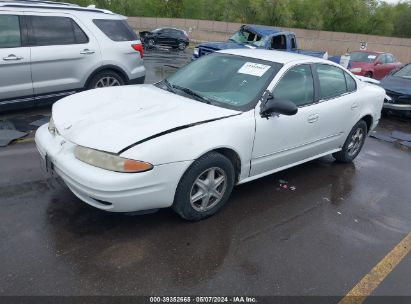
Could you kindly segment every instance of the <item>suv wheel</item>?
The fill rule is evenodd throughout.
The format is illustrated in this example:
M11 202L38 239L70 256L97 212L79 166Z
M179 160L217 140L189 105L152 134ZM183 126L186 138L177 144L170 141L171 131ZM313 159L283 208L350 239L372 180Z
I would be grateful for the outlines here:
M93 77L89 84L88 89L92 89L105 87L120 86L125 84L125 83L122 77L117 73L113 71L102 71L104 72L100 72Z
M193 221L197 221L212 215L221 209L229 198L234 185L234 169L231 161L221 154L215 152L211 152L200 158L193 163L182 177L177 188L173 208L180 216L187 220Z
M357 157L361 150L364 144L366 138L367 130L367 125L364 120L360 120L353 128L349 134L343 146L341 151L333 154L333 157L338 161L346 163L350 163Z
M180 42L178 45L178 49L182 51L184 51L186 47L186 44L184 42Z

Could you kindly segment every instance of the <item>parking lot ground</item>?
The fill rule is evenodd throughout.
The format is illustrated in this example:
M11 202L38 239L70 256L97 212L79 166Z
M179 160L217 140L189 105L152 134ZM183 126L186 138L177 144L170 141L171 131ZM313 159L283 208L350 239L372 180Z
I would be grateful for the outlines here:
M368 137L363 150L354 163L349 165L339 164L327 157L236 187L231 198L223 210L211 218L194 224L184 221L168 209L146 215L113 214L98 210L80 201L58 180L45 175L34 143L29 141L15 143L0 150L0 241L0 295L246 295L339 296L331 299L336 303L364 278L392 250L411 232L411 153L392 144ZM369 295L410 295L411 257L408 253ZM382 120L379 128L385 131L398 130L411 133L410 122L388 117ZM145 61L153 78L171 72L164 67L157 68L155 59ZM281 188L279 180L285 180L294 190ZM40 110L29 110L18 114L27 115ZM375 303L377 298L368 298L366 303Z

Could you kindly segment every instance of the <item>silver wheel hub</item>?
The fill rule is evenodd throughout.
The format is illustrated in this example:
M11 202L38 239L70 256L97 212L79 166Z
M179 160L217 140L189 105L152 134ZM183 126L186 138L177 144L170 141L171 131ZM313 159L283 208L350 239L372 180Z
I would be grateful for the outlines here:
M219 203L223 197L225 193L227 186L227 175L222 169L217 167L213 167L206 170L199 175L196 179L191 189L190 194L190 203L193 208L194 209L199 212L205 212L211 209Z
M347 148L347 149L349 156L353 156L357 154L355 153L358 153L361 147L363 141L364 135L364 130L361 128L359 128L352 134L351 139L351 140Z
M105 77L104 77L98 80L95 86L95 88L110 87L115 86L119 86L121 85L119 81L116 78L109 76Z

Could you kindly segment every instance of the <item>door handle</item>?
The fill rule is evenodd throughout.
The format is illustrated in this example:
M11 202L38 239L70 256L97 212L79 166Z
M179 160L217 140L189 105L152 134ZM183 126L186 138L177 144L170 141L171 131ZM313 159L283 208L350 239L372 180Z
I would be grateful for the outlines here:
M358 107L358 103L353 103L351 107L352 110L356 110Z
M96 53L95 52L95 51L87 49L85 49L79 53L83 55L88 55Z
M3 58L4 61L16 61L24 59L22 58L24 57L13 55L15 54L12 54L8 55L9 56Z
M309 123L313 123L317 121L318 121L319 117L319 114L313 114L307 117L309 118L307 119Z

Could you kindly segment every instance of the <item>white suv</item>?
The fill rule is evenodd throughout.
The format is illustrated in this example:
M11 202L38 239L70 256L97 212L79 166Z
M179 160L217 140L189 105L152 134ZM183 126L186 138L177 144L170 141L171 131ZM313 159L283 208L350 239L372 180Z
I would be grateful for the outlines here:
M52 102L64 96L86 89L127 84L136 84L144 82L146 71L142 60L143 52L141 43L134 31L128 25L125 17L118 15L106 10L97 9L93 7L84 8L76 5L46 1L6 1L0 0L0 111L21 107L34 106Z

